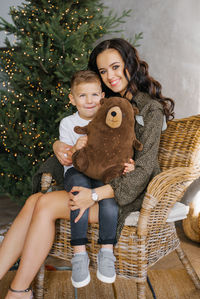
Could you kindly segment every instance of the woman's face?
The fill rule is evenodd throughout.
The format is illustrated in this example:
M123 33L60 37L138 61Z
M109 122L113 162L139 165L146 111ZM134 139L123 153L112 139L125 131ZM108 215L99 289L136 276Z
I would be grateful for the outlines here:
M124 74L124 62L120 54L117 50L113 49L107 49L100 53L97 57L97 66L102 79L105 85L114 92L116 93L120 93L121 96L123 96L126 90L128 83L128 82Z

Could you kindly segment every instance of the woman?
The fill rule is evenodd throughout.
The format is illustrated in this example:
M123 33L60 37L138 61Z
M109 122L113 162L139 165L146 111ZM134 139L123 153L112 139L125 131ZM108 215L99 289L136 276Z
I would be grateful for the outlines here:
M97 45L90 55L88 67L99 75L102 81L103 89L107 97L109 96L120 95L128 100L139 109L139 117L136 118L135 130L137 139L143 144L143 152L136 152L134 157L135 163L135 170L124 176L112 180L109 184L97 189L99 198L107 198L107 196L114 196L120 208L117 238L119 236L125 220L129 213L133 211L140 210L145 192L148 184L152 178L160 172L157 156L161 132L166 126L165 121L174 117L174 100L162 96L160 83L149 76L147 63L140 60L137 50L126 41L120 38L116 38L104 41ZM73 191L79 191L78 195L74 196L70 194L71 206L73 210L80 208L80 217L86 207L90 205L90 190L75 187ZM59 141L55 141L53 148L55 153L61 164L67 163L65 156L66 145Z
M119 95L123 96L139 109L139 116L137 117L135 127L137 139L143 144L143 148L142 152L136 152L134 157L135 163L135 170L121 177L112 180L109 184L94 189L95 190L99 200L114 197L119 206L118 229L117 237L118 239L126 217L129 213L140 209L147 185L152 178L160 172L157 158L160 136L163 127L165 116L167 120L173 117L174 102L170 99L162 96L160 84L149 76L147 63L140 60L137 51L127 41L117 38L102 42L94 48L90 56L88 65L90 69L98 73L101 79L106 96ZM83 187L73 187L70 193L63 191L57 191L45 194L37 193L29 197L5 238L0 250L0 280L20 255L21 257L20 265L15 277L7 294L6 299L10 299L19 298L24 299L32 298L32 293L29 287L44 260L48 254L54 240L55 226L55 220L59 218L70 219L70 209L75 210L80 209L78 220L87 208L90 208L89 217L89 223L98 223L98 206L92 199L91 190ZM58 141L54 145L54 151L61 164L66 165L70 164L70 159L66 157L66 153L69 147ZM78 190L77 196L72 194Z

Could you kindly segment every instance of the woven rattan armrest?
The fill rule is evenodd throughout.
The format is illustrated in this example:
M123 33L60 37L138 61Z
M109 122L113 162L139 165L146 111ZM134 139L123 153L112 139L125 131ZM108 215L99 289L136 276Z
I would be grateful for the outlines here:
M41 179L41 191L43 192L47 191L50 187L52 183L52 177L51 173L43 173Z
M200 169L192 167L176 167L162 172L152 179L148 186L146 194L144 198L139 218L137 229L137 236L147 236L148 232L148 227L152 227L151 221L154 226L160 226L166 222L170 209L172 208L176 201L179 201L190 184L200 176ZM157 211L156 217L151 217L153 212Z

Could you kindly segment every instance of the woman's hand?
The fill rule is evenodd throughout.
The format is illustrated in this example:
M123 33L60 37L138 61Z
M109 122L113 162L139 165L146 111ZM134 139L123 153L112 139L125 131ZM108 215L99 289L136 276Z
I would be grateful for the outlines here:
M72 152L71 150L72 146L65 144L65 143L58 140L56 141L55 141L53 145L53 149L54 153L59 161L62 165L68 166L72 164Z
M135 164L133 160L131 159L130 158L129 163L124 163L124 167L125 165L124 169L123 174L125 174L129 172L134 170L135 168Z
M75 210L80 209L80 211L78 215L75 220L75 223L77 223L80 219L84 213L86 209L91 207L94 203L94 202L92 199L91 192L92 194L91 189L83 187L78 186L74 186L69 193L69 205L71 210Z

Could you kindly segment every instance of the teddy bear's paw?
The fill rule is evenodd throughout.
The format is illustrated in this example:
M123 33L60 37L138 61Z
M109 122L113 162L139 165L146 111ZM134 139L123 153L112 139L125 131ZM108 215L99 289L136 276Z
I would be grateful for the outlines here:
M72 161L73 165L78 171L83 172L87 170L89 163L87 158L87 154L86 156L84 149L83 149L76 151L72 156Z
M108 169L103 173L102 177L102 181L106 184L108 183L113 179L122 175L123 174L124 166L125 165L115 165L117 166L113 166Z

